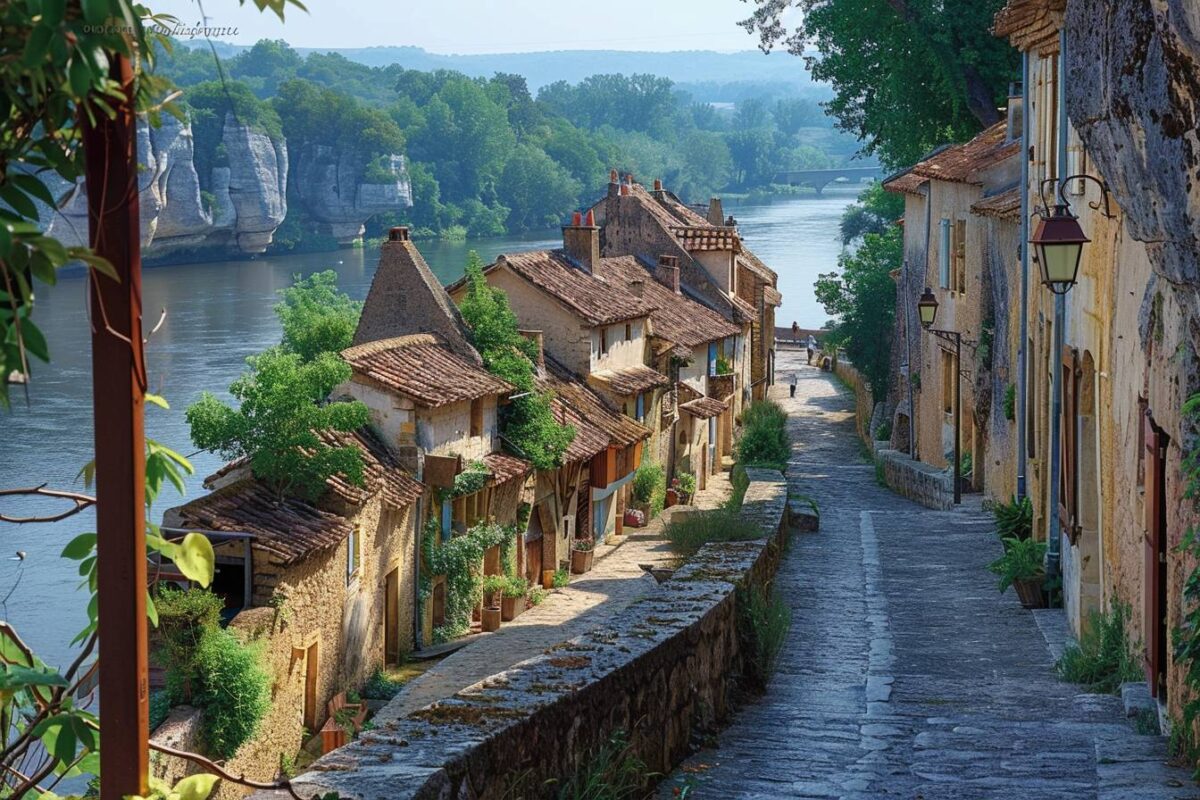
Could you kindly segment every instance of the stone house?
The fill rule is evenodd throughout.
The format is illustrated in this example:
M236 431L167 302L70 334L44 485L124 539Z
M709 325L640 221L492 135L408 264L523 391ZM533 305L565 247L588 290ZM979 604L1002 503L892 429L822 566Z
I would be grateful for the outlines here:
M414 555L417 538L418 507L424 488L405 473L374 432L364 429L352 435L327 436L328 444L358 447L364 460L364 487L356 487L337 477L329 479L323 496L314 502L279 494L251 476L245 463L232 463L205 481L211 493L165 513L164 526L206 532L213 538L217 564L213 590L224 597L233 616L228 626L264 644L266 665L273 679L271 708L256 738L243 746L227 766L256 780L273 779L282 756L293 757L308 734L316 733L327 720L327 703L336 693L361 687L376 669L399 662L415 645Z
M904 195L904 262L897 270L897 341L904 343L899 358L911 365L894 392L893 444L926 464L940 468L952 466L954 449L956 373L961 377L961 452L970 458L972 487L1004 501L1013 493L1015 423L1005 415L1006 388L1015 381L1015 345L1010 337L1017 308L1006 299L1017 271L1018 220L1013 218L1014 201L1018 201L1020 120L997 123L967 143L937 149L931 156L885 181L884 188ZM934 328L961 333L961 363L956 363L954 342L924 331L917 318L917 299L927 287L939 303ZM915 412L909 414L910 393Z

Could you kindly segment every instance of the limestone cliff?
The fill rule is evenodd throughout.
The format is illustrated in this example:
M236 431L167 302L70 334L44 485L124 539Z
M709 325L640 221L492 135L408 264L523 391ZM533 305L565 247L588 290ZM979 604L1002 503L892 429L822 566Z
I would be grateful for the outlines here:
M368 170L366 155L356 150L337 151L327 145L307 145L295 157L294 192L312 218L330 227L333 237L341 244L349 244L363 236L365 219L378 213L412 207L411 189L403 156L395 155L382 159L384 165L378 170Z

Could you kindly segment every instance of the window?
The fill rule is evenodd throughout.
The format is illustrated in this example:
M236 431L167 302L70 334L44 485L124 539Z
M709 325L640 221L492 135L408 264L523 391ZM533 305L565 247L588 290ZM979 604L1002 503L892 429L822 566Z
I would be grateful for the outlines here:
M944 412L951 415L954 409L955 371L954 354L946 350L941 350L942 366L942 399Z
M470 416L470 437L478 437L483 435L483 398L477 398L471 401Z
M625 328L625 341L631 341L632 337L632 327L630 323L626 323Z
M636 398L636 418L639 423L644 422L645 412L645 393L639 393Z
M602 327L599 332L600 350L601 355L607 354L608 350L607 333L607 329Z
M361 554L360 527L355 525L352 529L347 539L347 568L346 581L348 586L358 575L361 560Z
M960 219L954 221L953 238L953 249L955 290L961 293L966 292L966 220Z
M716 342L710 342L708 348L708 374L711 376L716 375L718 351Z
M939 287L944 288L950 288L951 219L944 218L939 221L939 250L938 254L939 276Z

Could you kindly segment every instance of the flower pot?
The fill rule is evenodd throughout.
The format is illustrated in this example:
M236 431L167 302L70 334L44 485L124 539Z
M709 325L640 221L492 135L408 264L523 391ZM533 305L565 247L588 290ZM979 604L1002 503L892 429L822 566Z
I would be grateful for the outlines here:
M1044 575L1033 578L1015 580L1013 584L1023 608L1031 609L1044 607L1045 598L1042 586L1044 582Z
M542 575L542 585L544 589L549 590L553 589L554 587L555 570L543 570Z
M664 508L670 508L680 503L680 492L675 489L667 489L665 497Z
M492 606L490 607L485 607L482 612L482 630L488 632L494 631L500 628L502 613L500 606Z
M503 621L511 621L518 617L525 609L526 600L525 596L515 597L504 596L501 601L501 613Z
M581 550L572 550L571 555L571 570L573 574L583 574L589 571L592 567L593 563L594 551L590 550L585 551Z

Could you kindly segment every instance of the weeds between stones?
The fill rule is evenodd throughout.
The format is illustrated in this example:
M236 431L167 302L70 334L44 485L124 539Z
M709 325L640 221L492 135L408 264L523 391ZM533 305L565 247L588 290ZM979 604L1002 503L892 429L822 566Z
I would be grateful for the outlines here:
M749 689L761 692L765 689L786 639L791 622L791 609L775 589L761 584L752 584L738 590L737 603L739 635L747 654L745 677Z
M646 764L634 755L626 734L621 730L611 736L604 746L584 763L583 767L560 788L557 794L557 800L639 800L645 795L648 784L658 776L647 771Z
M1127 625L1130 614L1130 606L1114 602L1109 612L1092 614L1085 632L1078 643L1067 648L1057 665L1058 672L1064 680L1082 685L1091 692L1115 694L1123 682L1143 680L1142 672L1135 646L1128 638Z
M674 517L664 528L664 535L671 543L672 549L684 555L692 555L707 543L717 542L751 541L763 538L764 534L759 524L741 517L734 509L721 508Z

